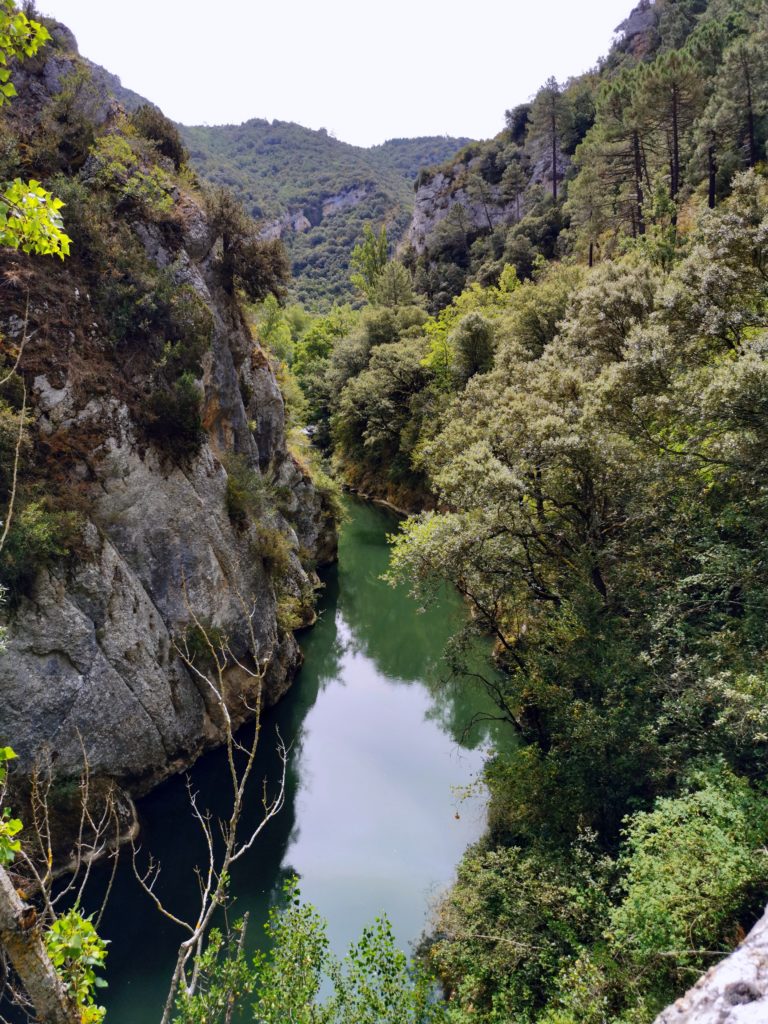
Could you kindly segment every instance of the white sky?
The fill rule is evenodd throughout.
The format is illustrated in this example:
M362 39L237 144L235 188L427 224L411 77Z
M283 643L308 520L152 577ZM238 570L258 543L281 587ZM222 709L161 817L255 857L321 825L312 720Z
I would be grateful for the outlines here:
M123 84L157 103L169 117L186 124L239 123L254 117L294 121L311 128L325 127L343 141L368 146L392 137L443 134L487 139L502 129L504 109L526 100L550 74L561 80L589 69L608 50L614 29L628 14L636 0L388 0L383 4L357 0L128 0L38 0L38 10L68 24L78 39L81 53L121 77Z

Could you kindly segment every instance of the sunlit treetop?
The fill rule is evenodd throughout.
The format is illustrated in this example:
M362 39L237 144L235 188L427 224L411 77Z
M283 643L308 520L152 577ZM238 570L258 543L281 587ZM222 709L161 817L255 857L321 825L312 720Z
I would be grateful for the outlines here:
M11 79L11 73L7 66L9 59L15 58L20 59L34 56L42 45L52 37L43 25L29 18L17 9L12 0L0 0L0 107L17 94Z

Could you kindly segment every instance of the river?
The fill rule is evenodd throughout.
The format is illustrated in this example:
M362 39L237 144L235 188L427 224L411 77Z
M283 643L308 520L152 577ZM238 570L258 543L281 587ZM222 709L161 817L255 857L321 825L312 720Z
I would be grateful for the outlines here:
M328 921L331 945L340 955L374 917L386 911L401 947L407 950L423 933L434 897L450 883L462 852L483 830L485 797L477 781L490 739L488 724L465 730L474 712L488 709L481 696L458 684L439 685L447 671L441 659L444 644L466 614L457 595L447 593L422 613L403 588L393 589L379 578L387 566L387 533L396 529L397 518L381 508L349 499L341 533L338 564L325 571L318 623L300 637L306 660L288 696L265 714L245 829L258 818L262 779L276 780L280 768L275 751L276 730L291 745L285 805L232 875L233 917L249 911L249 942L262 941L264 922L288 875L298 874L302 893ZM184 933L160 916L140 889L124 855L100 930L110 943L105 1000L108 1024L157 1024L176 950ZM161 892L175 913L194 916L196 885L194 865L203 862L203 846L191 816L185 781L177 776L141 801L142 846L162 862ZM200 759L189 774L200 804L222 814L228 806L224 756L218 750Z

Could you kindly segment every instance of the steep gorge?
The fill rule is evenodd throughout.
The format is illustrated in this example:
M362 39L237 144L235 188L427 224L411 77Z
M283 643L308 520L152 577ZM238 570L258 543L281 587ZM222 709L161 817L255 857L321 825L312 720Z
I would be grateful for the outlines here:
M49 134L51 149L44 155L67 197L74 253L65 263L4 252L0 269L1 323L6 371L22 347L18 373L5 380L2 407L6 456L11 456L20 416L26 418L14 522L5 556L4 580L11 589L6 653L0 661L2 732L18 753L23 776L41 759L49 761L60 786L79 775L87 761L94 782L115 782L128 794L141 793L221 740L222 723L204 688L177 653L197 624L228 640L234 657L224 676L234 720L247 717L255 683L242 669L269 661L264 700L271 704L285 691L301 657L292 629L313 619L314 567L335 556L335 524L326 499L314 486L309 470L288 451L283 400L269 357L253 341L222 268L226 257L222 232L197 189L132 132L120 107L94 82L69 33L59 28L46 52L14 75L20 96L9 128L20 139ZM64 160L62 140L75 125L102 144L101 155ZM259 492L255 507L232 507L233 473L241 485ZM57 102L68 82L74 90L64 117ZM40 528L56 535L45 551L40 550Z

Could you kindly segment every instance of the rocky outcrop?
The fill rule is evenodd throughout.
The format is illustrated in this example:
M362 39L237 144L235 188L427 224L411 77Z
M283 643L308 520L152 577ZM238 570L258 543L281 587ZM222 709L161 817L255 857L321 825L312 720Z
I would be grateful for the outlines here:
M768 1019L768 911L766 911L737 950L709 970L685 995L657 1017L655 1024L764 1024Z
M511 226L523 218L532 206L530 192L531 186L541 186L550 191L552 179L551 157L548 147L542 142L528 143L529 178L528 185L517 201L511 201L499 184L492 184L481 177L481 158L476 157L465 163L463 159L433 173L425 172L415 194L413 215L405 239L405 245L412 247L418 255L440 246L438 228L447 221L470 237L489 233L500 225ZM562 181L568 173L571 161L568 156L560 152L557 159L558 180Z
M659 20L659 15L656 6L649 0L641 0L626 19L617 27L616 32L618 37L615 43L616 49L632 54L635 58L642 59L657 43L657 31Z
M319 225L327 218L345 210L353 209L376 191L376 185L372 182L366 182L359 185L349 186L338 193L329 195L305 208L288 212L281 217L267 222L262 227L260 233L262 238L269 239L284 238L291 234L302 234Z
M187 669L178 649L197 621L217 637L227 637L234 656L225 673L225 690L236 723L248 717L255 682L243 668L269 662L263 698L270 704L283 694L302 658L292 628L313 618L314 566L335 557L335 524L306 470L287 451L283 398L268 357L251 338L236 301L220 281L221 241L196 196L177 188L172 222L132 214L121 228L167 289L186 289L207 310L208 345L196 385L202 397L204 436L196 451L180 456L153 442L141 417L153 364L146 339L119 343L109 333L109 319L90 293L99 275L116 274L110 264L93 269L90 254L81 252L61 266L20 256L4 258L5 294L0 331L10 343L21 341L27 309L27 342L21 366L27 384L38 487L56 496L60 507L77 509L79 526L68 557L43 567L7 616L7 650L0 658L0 742L14 746L22 776L42 757L61 780L78 776L86 760L94 782L113 781L127 796L142 792L222 740L222 720L205 684ZM25 70L26 104L53 94L74 56L54 50L46 61ZM228 503L228 480L234 462L265 495L258 513L236 517ZM112 117L114 99L104 97L102 122ZM7 283L23 279L27 297Z
M406 237L406 244L411 245L418 254L429 248L430 239L438 227L452 216L461 218L463 229L471 234L486 231L500 224L513 224L516 218L516 210L512 204L505 203L497 186L486 186L484 195L472 195L465 181L466 175L463 166L455 166L447 171L439 171L416 190L413 215Z

